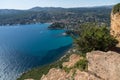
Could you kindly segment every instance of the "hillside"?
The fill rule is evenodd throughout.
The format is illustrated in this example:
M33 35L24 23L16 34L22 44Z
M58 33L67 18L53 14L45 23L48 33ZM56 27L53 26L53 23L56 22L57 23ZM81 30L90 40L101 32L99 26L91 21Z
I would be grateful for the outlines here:
M37 23L58 22L63 22L70 25L69 26L69 27L74 26L72 25L77 26L78 26L78 22L80 25L81 23L90 22L97 22L101 24L105 23L109 24L110 22L110 18L109 16L111 11L111 7L109 6L100 6L102 7L98 7L84 8L65 8L46 7L44 8L40 7L36 7L26 10L7 10L9 9L0 10L0 25L8 25L25 24Z

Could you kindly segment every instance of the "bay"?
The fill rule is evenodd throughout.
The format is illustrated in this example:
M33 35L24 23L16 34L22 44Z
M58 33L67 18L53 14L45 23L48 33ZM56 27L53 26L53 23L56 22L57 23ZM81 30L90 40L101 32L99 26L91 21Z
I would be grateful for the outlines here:
M63 56L65 51L69 49L72 45L72 39L70 36L66 36L62 34L66 31L62 30L49 30L48 27L51 24L47 23L45 24L33 24L25 25L7 26L0 26L0 80L16 80L16 78L20 76L20 74L30 69L47 64L51 63L57 60L62 56Z

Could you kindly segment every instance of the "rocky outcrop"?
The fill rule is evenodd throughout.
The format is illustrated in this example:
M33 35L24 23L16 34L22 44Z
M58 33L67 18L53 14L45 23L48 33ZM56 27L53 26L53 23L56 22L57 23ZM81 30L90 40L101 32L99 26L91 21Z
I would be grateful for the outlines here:
M94 74L102 80L120 80L120 54L119 54L115 52L110 52L112 51L107 52L95 51L93 52L87 53L87 58L89 62L88 65L88 71Z
M77 80L119 80L120 78L120 63L119 65L120 59L120 54L117 54L119 53L108 51L110 52L94 51L92 52L87 53L87 57L86 55L88 62L88 71L81 71L77 68L73 68L69 71L71 72L66 72L62 69L58 69L54 68L50 69L50 72L49 70L48 74L41 76L43 77L39 80L74 80L72 79ZM80 57L79 55L75 55L74 54L74 58L71 59L75 59L78 57L76 56ZM73 54L72 56L69 58L73 57Z
M112 35L118 39L120 42L120 13L116 13L116 14L111 13L111 35Z
M62 64L64 68L65 67L69 68L74 66L76 62L77 63L80 59L83 59L83 57L80 57L80 56L76 54L72 54L70 57L68 62L65 62Z
M68 72L64 72L66 71L63 69L59 69L53 68L51 69L50 69L47 75L43 75L41 79L42 80L72 80L74 73L76 70L77 69L71 69L68 74ZM73 54L69 57L69 61L67 62L63 62L62 66L68 68L74 67L73 66L81 59L82 59L84 58L79 56L81 55Z
M110 30L111 36L112 34L115 38L116 36L116 38L120 43L120 3L116 5L115 5L112 10L111 15L111 32Z
M89 73L90 72L81 71L77 69L75 75L74 76L74 80L101 80L101 79L97 77L93 74Z
M91 74L87 72L81 71L78 69L72 70L68 73L62 70L63 69L58 69L52 68L48 73L47 75L43 75L41 79L39 80L101 80L101 79L92 74ZM75 71L77 72L74 72Z
M47 75L43 75L41 79L42 80L66 80L67 79L66 75L67 75L65 71L61 69L57 69L54 68L50 69L50 70Z

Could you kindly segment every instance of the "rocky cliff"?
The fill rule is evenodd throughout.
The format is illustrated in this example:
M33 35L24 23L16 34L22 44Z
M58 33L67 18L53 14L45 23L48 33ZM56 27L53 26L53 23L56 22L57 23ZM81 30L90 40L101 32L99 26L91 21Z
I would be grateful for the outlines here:
M111 14L111 36L112 34L115 38L116 36L116 38L120 43L120 4L118 4L114 6L112 11Z
M70 68L72 69L68 72L67 72L63 69L52 68L48 73L48 74L41 76L43 77L39 80L120 80L120 63L119 65L120 59L120 54L117 54L119 53L109 51L109 52L94 51L92 52L87 53L87 57L86 55L88 62L88 70L86 71L82 71L78 68ZM73 55L70 57L74 56L73 61L74 59L74 63L75 63L79 60L77 59L81 60L81 56L80 58L79 55ZM68 63L70 63L71 60L70 59ZM70 67L70 65L65 65L68 66ZM63 64L65 64L64 62ZM76 57L78 58L75 58Z
M120 13L116 13L116 14L111 13L111 34L115 37L120 41Z

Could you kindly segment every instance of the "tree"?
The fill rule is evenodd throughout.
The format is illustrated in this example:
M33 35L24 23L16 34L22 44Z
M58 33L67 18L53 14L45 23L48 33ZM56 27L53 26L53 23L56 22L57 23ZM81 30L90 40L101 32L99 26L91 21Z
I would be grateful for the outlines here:
M116 4L113 8L113 12L114 14L119 13L120 13L120 3Z
M110 49L114 47L115 47L118 42L115 38L111 36L109 32L110 32L108 27L102 26L97 26L96 24L90 23L85 23L87 24L83 24L81 28L80 27L79 38L78 36L75 40L75 44L77 44L79 50L84 53L94 50L108 51Z

